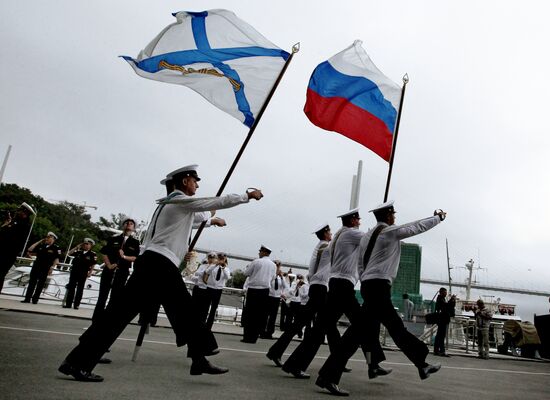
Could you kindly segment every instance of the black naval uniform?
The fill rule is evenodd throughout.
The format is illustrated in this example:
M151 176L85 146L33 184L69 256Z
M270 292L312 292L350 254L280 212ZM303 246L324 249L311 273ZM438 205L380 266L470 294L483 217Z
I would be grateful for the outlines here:
M33 253L36 253L36 258L33 263L25 297L25 302L29 302L32 297L32 302L36 304L44 287L48 275L51 267L53 266L56 259L58 260L61 254L61 249L55 243L50 245L41 242Z
M110 292L111 292L110 303L116 301L125 285L129 275L129 270L132 263L121 258L118 251L122 249L127 257L138 257L140 249L138 240L129 235L124 242L125 236L122 234L108 239L107 244L99 251L103 254L107 256L112 264L117 264L117 268L113 270L104 265L100 281L100 287L96 305L92 319L95 320L103 313Z
M91 250L86 252L82 250L80 250L75 253L70 274L69 282L67 286L67 294L65 303L65 307L70 308L73 304L73 298L74 300L74 308L78 310L82 297L85 283L89 273L93 268L97 261L97 254Z
M28 219L26 220L15 220L0 229L0 293L2 290L5 277L15 262L18 255L22 252L30 227Z

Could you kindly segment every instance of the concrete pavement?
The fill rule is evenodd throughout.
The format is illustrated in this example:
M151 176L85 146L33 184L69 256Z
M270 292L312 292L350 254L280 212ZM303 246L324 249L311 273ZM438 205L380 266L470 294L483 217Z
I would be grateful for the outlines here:
M314 385L314 379L328 352L327 346L323 346L308 372L312 374L312 380L296 380L275 367L264 355L272 341L261 340L255 345L242 344L238 334L220 334L220 324L215 325L222 354L210 358L213 362L230 368L230 373L219 376L189 376L190 361L185 357L186 350L175 347L172 329L152 328L146 338L137 362L132 362L131 358L139 326L130 325L112 347L111 357L114 364L98 366L94 372L106 376L104 383L80 383L57 372L58 365L77 342L77 338L90 323L81 314L92 310L66 310L59 306L23 304L11 299L0 299L0 392L5 399L160 399L164 400L191 398L195 400L216 398L245 400L298 398L302 400L332 397ZM421 381L416 370L401 352L388 350L385 365L395 369L391 375L368 381L366 365L360 352L350 361L353 372L344 376L340 386L352 392L352 398L390 399L397 398L418 399L519 399L550 399L550 364L542 362L527 362L512 358L480 360L472 356L455 357L444 359L430 356L429 362L443 362L442 370L425 381ZM240 333L240 327L235 327L231 333ZM289 348L288 353L297 345L294 341Z

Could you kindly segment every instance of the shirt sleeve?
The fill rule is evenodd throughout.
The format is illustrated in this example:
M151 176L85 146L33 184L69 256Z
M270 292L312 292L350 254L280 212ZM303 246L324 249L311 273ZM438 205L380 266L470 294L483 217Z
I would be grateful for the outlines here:
M438 215L398 226L387 228L381 233L387 237L392 237L396 240L400 240L417 235L431 229L437 225L441 222Z
M241 204L250 202L246 193L241 195L237 194L231 194L219 197L196 198L188 197L175 197L171 199L165 199L160 202L163 204L180 204L190 211L196 212L201 211L209 211L229 208Z

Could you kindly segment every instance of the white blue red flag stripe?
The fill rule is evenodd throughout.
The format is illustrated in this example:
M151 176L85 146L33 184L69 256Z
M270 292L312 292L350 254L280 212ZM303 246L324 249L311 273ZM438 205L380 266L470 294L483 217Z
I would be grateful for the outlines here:
M402 88L382 74L370 59L361 45L361 41L355 41L352 45L316 67L310 79L307 91L307 98L304 111L312 123L324 129L337 132L365 146L388 162L390 158L394 131Z
M199 12L175 12L176 21L161 31L145 49L141 51L136 59L127 56L123 57L140 77L187 86L202 95L205 99L250 127L253 123L269 92L290 54L274 45L253 28L230 11L218 9Z

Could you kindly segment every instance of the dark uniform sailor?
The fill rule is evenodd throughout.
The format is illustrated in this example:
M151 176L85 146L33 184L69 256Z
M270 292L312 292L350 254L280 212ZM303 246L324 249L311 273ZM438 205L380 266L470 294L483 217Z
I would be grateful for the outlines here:
M69 354L59 368L60 372L82 381L103 381L102 377L92 372L98 361L134 317L147 306L160 302L164 309L177 337L185 339L189 348L189 355L193 360L190 371L192 375L226 373L227 369L214 366L205 358L203 339L208 331L205 325L200 322L193 310L191 298L178 268L188 251L188 242L194 219L195 212L207 211L232 207L248 202L250 198L258 200L264 195L257 189L240 195L236 194L206 198L193 198L198 187L199 178L196 164L182 169L173 178L176 190L161 202L154 214L144 242L144 251L135 262L134 271L118 301L106 309L103 317L94 322L80 338L80 343Z
M405 328L391 301L391 285L397 274L401 251L401 240L424 232L436 226L445 218L445 213L441 210L434 212L434 216L403 225L394 226L395 221L393 201L381 204L372 210L378 223L361 238L356 259L356 265L361 281L361 292L364 302L361 308L360 317L354 320L346 331L336 351L332 352L321 369L316 384L328 390L334 395L347 396L349 393L339 388L338 384L347 361L356 351L361 342L378 340L380 322L384 325L395 343L413 363L418 368L420 379L426 379L430 374L439 371L440 365L430 365L425 361L429 351L427 346Z
M67 291L64 308L71 308L74 301L74 309L78 309L83 295L84 286L87 279L93 271L93 267L97 264L97 254L90 249L95 245L95 240L86 237L82 243L69 251L69 254L74 256L70 273L69 282L67 286Z
M102 315L110 292L110 303L115 302L120 295L129 275L129 271L140 250L140 245L138 240L131 236L135 229L135 221L131 218L125 218L122 222L123 233L108 239L106 245L102 247L100 251L103 255L103 260L105 264L103 268L100 280L100 285L98 297L92 319L96 320Z
M7 217L0 228L0 292L2 291L5 277L15 262L17 257L22 254L25 243L30 230L30 215L36 215L34 209L27 203L23 202L19 207L12 218L9 212Z
M21 302L29 303L32 297L32 303L35 304L38 302L41 293L44 288L47 277L52 273L54 267L58 264L61 253L61 249L54 243L58 236L52 232L48 232L47 236L29 247L28 252L32 255L36 255L36 258L33 263L27 288L25 299Z

